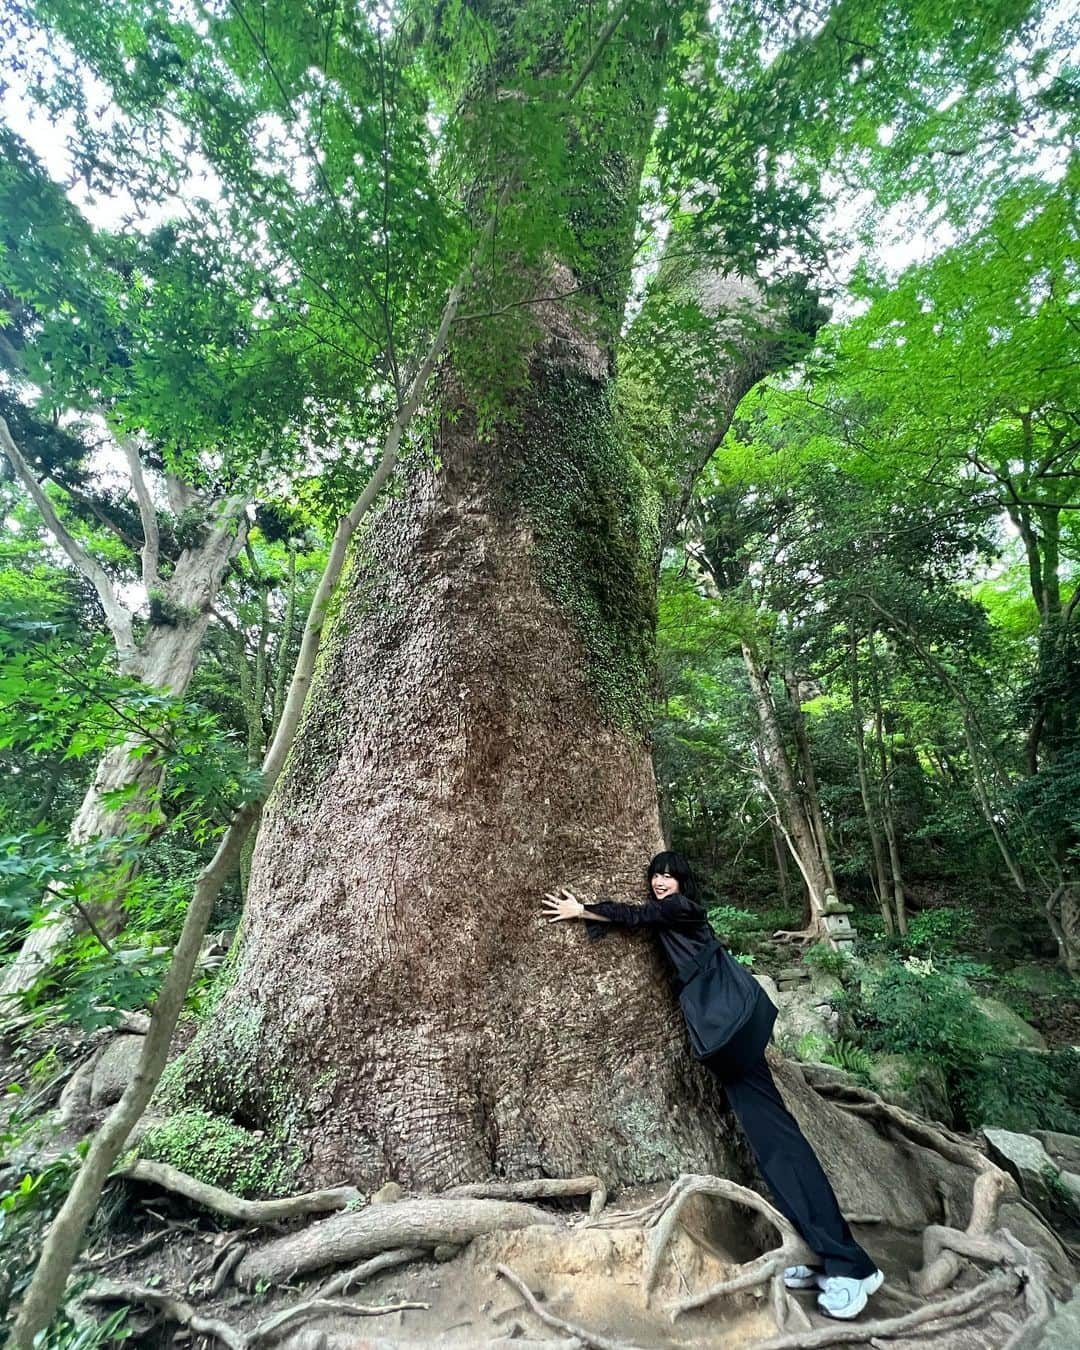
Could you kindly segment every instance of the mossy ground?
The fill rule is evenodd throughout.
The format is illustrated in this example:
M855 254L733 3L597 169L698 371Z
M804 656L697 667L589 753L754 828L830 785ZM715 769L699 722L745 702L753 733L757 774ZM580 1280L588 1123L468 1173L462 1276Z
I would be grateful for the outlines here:
M145 1133L139 1144L140 1157L170 1164L199 1180L245 1197L270 1198L289 1194L293 1190L301 1161L300 1151L260 1132L246 1130L225 1118L198 1108L190 1107L179 1111Z

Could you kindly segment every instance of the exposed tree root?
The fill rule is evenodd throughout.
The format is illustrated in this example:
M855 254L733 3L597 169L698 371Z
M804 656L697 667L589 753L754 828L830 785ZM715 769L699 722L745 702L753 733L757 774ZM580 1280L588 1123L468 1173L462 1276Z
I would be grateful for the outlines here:
M409 1310L426 1310L431 1306L427 1303L411 1301L384 1305L367 1305L332 1299L312 1299L285 1309L262 1322L246 1338L247 1347L253 1346L276 1338L299 1322L321 1314L329 1314L359 1316L377 1316Z
M638 1350L627 1343L617 1342L558 1317L542 1307L527 1285L508 1267L499 1263L496 1267L497 1273L508 1281L524 1298L533 1312L547 1325L563 1333L582 1345L597 1350Z
M334 1277L321 1286L313 1296L317 1299L327 1299L346 1292L350 1288L383 1271L424 1257L429 1254L426 1249L417 1247L394 1249L385 1251Z
M220 1293L247 1250L248 1244L240 1242L231 1249L220 1263L212 1278L209 1291L212 1296Z
M339 1211L362 1200L355 1187L342 1186L282 1199L265 1201L246 1200L221 1189L199 1181L169 1164L139 1159L117 1171L115 1175L160 1187L183 1196L204 1207L244 1223L260 1225L309 1214Z
M607 1204L607 1189L602 1180L594 1175L566 1179L545 1178L516 1181L495 1180L454 1186L445 1191L445 1195L512 1200L529 1200L571 1197L586 1194L590 1195L589 1215L596 1218Z
M884 1102L875 1092L852 1085L813 1084L816 1091L845 1110L874 1120L884 1125L886 1131L934 1151L949 1161L969 1168L976 1173L972 1195L972 1211L963 1234L972 1238L988 1234L994 1228L1000 1200L1006 1194L1020 1195L1016 1184L1004 1170L998 1167L971 1141L939 1124L933 1124L898 1107ZM960 1230L945 1226L932 1226L924 1232L924 1260L922 1268L911 1277L911 1287L920 1295L929 1296L947 1288L961 1269L961 1250L951 1238ZM927 1237L935 1234L951 1236L938 1240Z
M821 1339L782 1338L769 1346L809 1346L838 1343L842 1339L886 1339L914 1326L946 1318L955 1326L955 1319L984 1311L987 1303L1004 1297L1007 1291L1023 1290L1027 1316L1019 1321L1004 1347L1008 1350L1043 1324L1050 1315L1051 1303L1048 1288L1048 1266L1042 1256L1025 1246L1006 1227L993 1231L1001 1200L1006 1194L1019 1199L1019 1191L1012 1177L996 1165L973 1142L939 1124L933 1124L884 1101L875 1093L857 1086L813 1083L815 1090L845 1110L883 1123L886 1132L935 1151L948 1161L968 1167L975 1173L970 1216L964 1230L946 1225L930 1225L923 1231L923 1264L909 1279L915 1294L928 1298L945 1290L961 1271L964 1259L1005 1267L1004 1273L992 1276L975 1290L917 1309L901 1318L862 1324L859 1335ZM980 1300L971 1298L979 1290L986 1296Z
M504 1231L536 1225L556 1225L555 1217L535 1207L514 1202L446 1196L403 1201L335 1215L248 1253L237 1269L237 1283L250 1288L259 1278L280 1281L301 1272L377 1254L392 1249L466 1244L484 1232Z
M87 1255L83 1260L82 1265L97 1268L102 1268L148 1252L161 1245L169 1237L172 1230L168 1225L150 1234L140 1241L113 1253Z
M714 1196L746 1206L764 1215L780 1234L780 1246L739 1267L731 1277L702 1291L673 1303L669 1310L673 1321L683 1313L702 1306L720 1296L768 1284L772 1309L778 1328L782 1330L791 1322L806 1327L809 1322L802 1308L789 1294L783 1283L783 1271L786 1266L815 1261L816 1257L785 1217L757 1193L728 1180L710 1176L684 1175L675 1182L649 1221L654 1230L648 1237L649 1256L643 1279L643 1288L647 1301L655 1288L663 1256L676 1230L682 1208L692 1196L700 1194Z
M168 1319L199 1334L213 1337L232 1350L247 1350L248 1340L239 1330L218 1319L204 1317L183 1299L147 1286L100 1281L82 1296L86 1301L101 1302L117 1302L133 1305L142 1305L159 1311Z
M755 1350L814 1350L818 1347L890 1339L901 1336L910 1330L946 1319L952 1321L973 1311L985 1311L988 1306L1016 1292L1019 1282L1013 1274L1000 1273L972 1288L943 1301L929 1304L896 1318L833 1324L813 1330L778 1336L759 1344Z
M251 1332L245 1333L219 1319L203 1317L184 1299L144 1285L100 1282L82 1296L88 1301L139 1304L159 1311L168 1319L198 1334L214 1337L231 1350L248 1350L276 1339L298 1322L320 1314L363 1316L379 1316L412 1309L426 1310L430 1304L415 1302L381 1305L365 1305L337 1300L315 1299L297 1304L273 1315L257 1325Z

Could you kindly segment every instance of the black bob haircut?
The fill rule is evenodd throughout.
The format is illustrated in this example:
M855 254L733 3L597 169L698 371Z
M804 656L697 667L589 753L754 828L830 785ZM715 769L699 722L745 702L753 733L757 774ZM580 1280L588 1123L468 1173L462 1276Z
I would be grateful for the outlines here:
M680 893L692 901L698 901L698 887L689 863L684 855L673 851L665 851L656 855L647 866L645 881L649 899L653 899L650 883L654 875L661 874L669 875L677 881Z

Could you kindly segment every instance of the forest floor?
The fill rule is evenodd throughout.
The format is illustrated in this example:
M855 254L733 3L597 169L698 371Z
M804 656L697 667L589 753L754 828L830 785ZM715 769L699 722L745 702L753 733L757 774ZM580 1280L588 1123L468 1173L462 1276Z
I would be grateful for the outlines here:
M452 1248L419 1251L329 1298L325 1287L334 1269L237 1286L236 1262L318 1222L313 1216L247 1228L172 1192L128 1179L111 1184L77 1273L97 1281L84 1305L88 1312L127 1303L134 1350L285 1347L289 1350L388 1350L408 1346L487 1347L556 1344L611 1350L661 1350L780 1345L768 1279L671 1316L673 1306L725 1280L776 1245L776 1231L741 1205L697 1199L673 1228L651 1297L644 1293L656 1230L641 1216L657 1209L668 1188L663 1184L621 1192L590 1218L579 1199L543 1200L526 1228L483 1233ZM879 1223L852 1226L886 1274L886 1282L858 1323L834 1323L817 1312L814 1290L790 1296L802 1313L786 1329L803 1347L842 1343L875 1350L887 1343L920 1350L1002 1350L1017 1327L1007 1289L994 1309L910 1329L898 1340L878 1340L877 1324L927 1306L913 1293L910 1278L924 1263L923 1235ZM41 1064L77 1064L88 1046L77 1030L39 1027L6 1048L0 1066L4 1081L21 1081L33 1098ZM1024 991L1025 1010L1051 1045L1080 1044L1080 1004L1070 999ZM953 1300L976 1294L982 1274L967 1264L938 1298ZM276 1318L303 1305L307 1311L294 1322L273 1326Z
M704 1239L701 1230L676 1232L653 1297L647 1301L642 1287L647 1241L641 1226L619 1227L621 1219L660 1200L668 1187L658 1185L625 1191L604 1210L601 1227L582 1214L562 1213L560 1225L481 1235L445 1262L427 1256L374 1276L348 1297L370 1307L413 1306L367 1318L325 1312L279 1343L297 1350L364 1350L410 1345L524 1347L532 1343L575 1344L573 1337L546 1324L496 1268L505 1264L525 1283L545 1310L588 1334L576 1343L664 1350L757 1347L777 1334L765 1287L721 1297L672 1321L667 1306L730 1275L739 1258ZM92 1253L93 1265L116 1284L170 1290L197 1305L201 1318L221 1320L247 1337L281 1311L313 1297L314 1284L279 1283L248 1295L228 1286L214 1296L206 1290L237 1234L191 1225L191 1211L166 1198L151 1229L119 1235ZM912 1307L906 1276L922 1262L919 1235L856 1225L856 1237L873 1250L887 1278L865 1316L876 1318L900 1316ZM910 1349L991 1350L1004 1340L963 1326L944 1336L940 1327L902 1341ZM159 1350L174 1345L177 1329L136 1311L137 1345ZM161 1218L175 1225L154 1251L117 1260L112 1258L163 1227ZM840 1328L815 1310L815 1290L795 1294L812 1328ZM194 1343L216 1343L195 1334Z

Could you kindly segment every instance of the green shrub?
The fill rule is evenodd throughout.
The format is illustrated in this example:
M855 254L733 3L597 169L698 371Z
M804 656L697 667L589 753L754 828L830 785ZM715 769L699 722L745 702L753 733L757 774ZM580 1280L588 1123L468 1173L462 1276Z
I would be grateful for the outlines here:
M1035 1129L1046 1129L1080 1135L1080 1053L1070 1048L1041 1053L1018 1049L988 1055L981 1063L956 1078L955 1095L962 1114L972 1128L985 1124L1025 1133Z
M831 1043L823 1062L845 1070L867 1085L872 1081L870 1076L874 1061L869 1052L852 1041L841 1038Z
M969 946L975 934L975 917L967 906L928 909L917 912L909 918L908 931L902 942L904 949L914 954L939 956L954 955Z
M78 1152L63 1155L37 1173L27 1173L10 1189L0 1194L0 1347L6 1344L17 1306L30 1283L47 1230L65 1198L79 1161ZM125 1307L101 1322L84 1319L76 1323L63 1308L46 1331L36 1341L37 1350L93 1350L118 1343L131 1334L126 1325L128 1311ZM66 1298L70 1299L85 1290L91 1279L84 1277L68 1290Z
M878 1052L909 1054L941 1066L947 1073L975 1069L986 1053L1002 1048L998 1031L975 1004L973 991L963 979L950 972L936 969L932 962L913 959L904 962L892 960L865 995L850 990L844 997L845 1012L868 1048Z
M835 948L822 941L810 947L803 956L803 963L820 972L842 980L849 977L853 970L853 958L846 952Z

